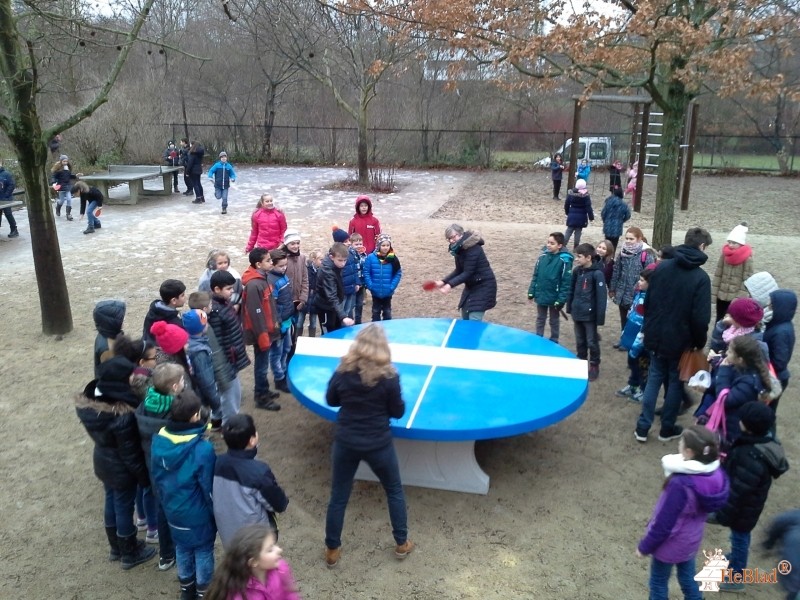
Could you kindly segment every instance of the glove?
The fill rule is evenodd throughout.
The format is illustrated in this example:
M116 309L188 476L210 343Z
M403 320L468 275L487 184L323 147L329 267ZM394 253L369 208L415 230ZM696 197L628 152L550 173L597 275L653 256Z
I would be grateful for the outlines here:
M562 305L563 304L559 302L555 302L553 305L554 308L559 309Z

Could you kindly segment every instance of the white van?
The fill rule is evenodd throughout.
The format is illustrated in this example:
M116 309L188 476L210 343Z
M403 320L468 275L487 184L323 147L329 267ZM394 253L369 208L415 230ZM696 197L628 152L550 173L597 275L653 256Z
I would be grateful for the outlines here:
M577 156L579 164L584 158L588 158L590 164L593 168L606 166L614 161L612 143L610 137L580 137ZM562 155L564 163L568 163L570 159L572 140L568 139L563 146L554 152L553 156L558 153ZM551 162L551 157L546 157L534 163L538 166L549 167Z

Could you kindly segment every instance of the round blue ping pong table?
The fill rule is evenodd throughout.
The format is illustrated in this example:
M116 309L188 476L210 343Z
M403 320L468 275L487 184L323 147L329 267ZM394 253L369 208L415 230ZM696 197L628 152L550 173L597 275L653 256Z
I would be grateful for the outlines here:
M529 332L496 324L463 320L416 318L381 322L389 339L393 363L399 372L406 413L391 424L404 484L482 494L488 493L489 479L475 460L474 441L519 435L555 424L576 411L583 404L588 391L587 364L561 346ZM296 398L308 409L326 419L335 421L338 408L329 407L325 401L327 383L358 332L367 324L341 329L319 338L300 337L288 370L289 386ZM374 480L372 472L363 463L356 477Z

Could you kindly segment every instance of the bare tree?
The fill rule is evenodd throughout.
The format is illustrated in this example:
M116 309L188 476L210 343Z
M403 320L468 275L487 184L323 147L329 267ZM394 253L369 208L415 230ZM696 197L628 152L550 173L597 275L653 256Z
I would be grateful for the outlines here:
M148 15L154 0L145 0L128 28L100 27L89 21L90 14L85 5L74 3L72 11L63 12L49 3L29 2L20 6L9 0L0 0L0 72L3 78L0 84L0 127L10 141L18 158L27 196L34 264L39 295L43 330L44 334L64 334L72 330L73 321L55 222L50 206L47 178L47 141L57 133L65 131L85 119L106 102ZM117 49L118 55L105 77L103 84L89 101L53 126L43 128L37 104L37 96L48 82L40 79L40 63L60 58L59 54L41 55L53 48L43 41L54 32L74 42L74 52L66 54L70 62L88 46L111 45Z

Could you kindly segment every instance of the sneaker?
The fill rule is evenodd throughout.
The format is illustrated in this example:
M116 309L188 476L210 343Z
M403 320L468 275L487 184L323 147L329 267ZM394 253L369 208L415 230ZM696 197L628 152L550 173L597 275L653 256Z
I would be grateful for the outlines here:
M190 196L194 195L193 189L192 191L191 189L184 192L183 193L184 196Z
M741 593L745 593L745 584L743 583L723 582L719 584L719 592Z
M640 403L643 401L643 391L642 389L638 389L629 399L631 402Z
M278 379L274 380L275 388L280 391L286 393L291 393L287 383L287 379L285 377L282 379Z
M325 560L327 568L334 568L338 564L341 554L341 547L333 549L326 547L325 552Z
M661 430L658 437L659 441L665 442L680 438L684 429L678 425L674 425L671 430Z
M200 204L204 202L205 201L199 198L197 198L191 202L193 203L191 204Z
M410 540L407 540L404 544L396 546L395 550L395 554L396 558L401 560L407 558L408 554L412 552L415 547L414 543Z
M10 238L15 238L19 237L19 233L17 229L14 229L9 233L7 237Z
M632 398L639 390L638 386L626 385L625 387L615 392L615 395L619 397Z
M634 436L636 440L637 441L641 443L647 443L648 431L637 428L634 432Z
M599 365L595 364L590 364L588 370L588 381L593 382L597 380L599 376Z
M137 530L141 532L142 531L147 531L148 528L146 518L138 518L137 516L136 524Z
M159 535L157 530L150 531L148 530L145 538L145 542L149 544L159 544Z
M158 565L158 571L166 571L170 569L175 566L176 562L175 557L168 558L160 557Z

